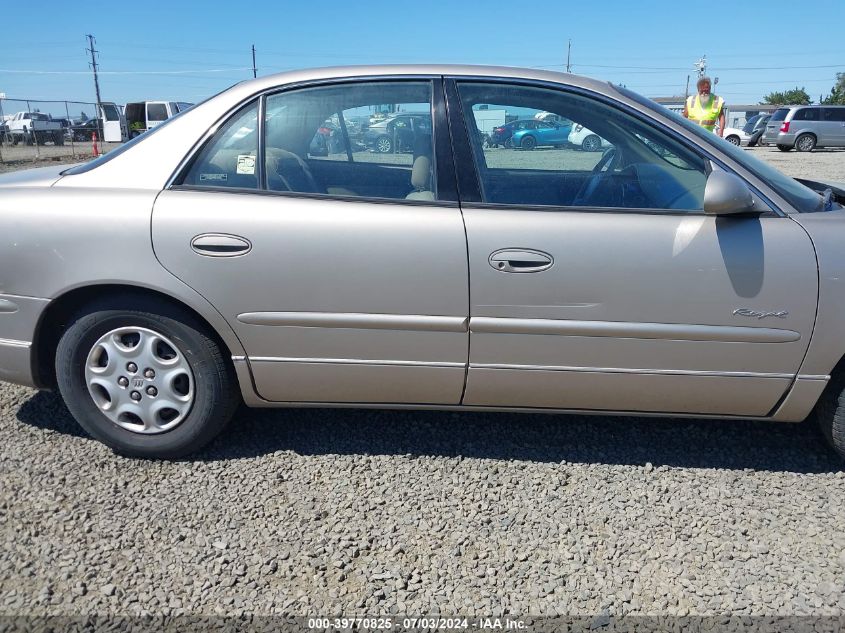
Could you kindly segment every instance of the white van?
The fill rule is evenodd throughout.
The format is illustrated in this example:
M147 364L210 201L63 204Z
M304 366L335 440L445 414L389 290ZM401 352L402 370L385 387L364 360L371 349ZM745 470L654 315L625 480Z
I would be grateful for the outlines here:
M124 111L131 139L146 131L155 127L171 117L193 105L188 103L163 101L146 101L142 102L127 103Z

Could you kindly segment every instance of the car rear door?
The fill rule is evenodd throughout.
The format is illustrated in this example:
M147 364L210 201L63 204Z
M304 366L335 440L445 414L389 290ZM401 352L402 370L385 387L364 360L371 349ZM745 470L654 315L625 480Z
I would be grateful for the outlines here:
M825 144L829 146L841 147L845 147L845 107L822 107L822 119L821 124L823 132L825 136Z
M750 217L713 217L702 212L703 189L710 166L691 144L597 97L547 88L466 80L448 88L449 112L464 112L452 119L457 164L477 167L463 170L460 185L469 252L470 276L470 359L464 403L470 405L763 416L773 409L794 379L810 339L817 300L817 272L813 248L806 233L792 220L771 213ZM489 104L512 111L551 111L584 125L614 144L608 152L489 150L474 144L465 128L475 108ZM559 204L548 204L548 190L556 190ZM569 174L580 166L586 176L579 180ZM520 180L523 168L531 179Z
M465 233L455 191L454 168L436 169L435 182L424 183L426 164L452 164L440 81L425 80L346 83L280 92L248 105L221 126L173 187L161 193L156 202L152 228L155 251L165 268L204 295L229 322L245 347L258 394L269 401L452 404L460 403L468 357L468 289ZM368 168L373 160L390 160L390 167L405 172L406 184L401 193L372 181L373 170L364 169L346 183L350 188L330 193L319 171L309 169L308 148L317 128L332 114L344 110L358 115L384 103L401 104L405 109L436 110L441 121L418 157L410 152L384 156L347 144L350 171L358 164ZM428 185L429 201L404 197Z

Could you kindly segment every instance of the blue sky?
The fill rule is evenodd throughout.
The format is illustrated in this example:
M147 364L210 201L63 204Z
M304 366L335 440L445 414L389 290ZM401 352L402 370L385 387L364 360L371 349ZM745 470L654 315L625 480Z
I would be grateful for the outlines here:
M705 21L691 3L678 1L534 2L460 2L456 0L336 2L201 2L157 1L68 4L46 0L30 6L31 28L5 28L0 43L0 90L10 98L94 100L94 88L86 51L88 32L96 36L102 99L121 103L149 98L198 101L252 75L250 45L255 44L259 76L293 68L366 63L472 63L564 69L569 38L572 42L573 72L617 82L651 97L682 93L693 62L706 53L709 75L720 78L716 91L730 103L757 103L765 93L803 85L814 99L829 92L837 71L845 72L845 41L838 32L845 21L845 0L815 0L811 11L794 1L721 3Z

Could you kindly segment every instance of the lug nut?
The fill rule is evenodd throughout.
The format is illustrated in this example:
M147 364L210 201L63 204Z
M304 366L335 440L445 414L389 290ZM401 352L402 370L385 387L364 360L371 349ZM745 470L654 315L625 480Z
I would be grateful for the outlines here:
M126 377L122 376L120 377L119 377L117 383L118 381L119 386L123 387L127 387L129 383L128 379Z
M146 390L146 392L149 396L154 397L157 395L157 390L154 386L149 386Z
M136 372L138 368L136 364L131 362L127 364L127 369L130 373L134 373Z
M147 379L154 379L155 377L155 373L153 369L149 368L145 370L144 375Z
M131 399L135 401L140 401L142 397L140 393L137 391L132 391L130 395Z

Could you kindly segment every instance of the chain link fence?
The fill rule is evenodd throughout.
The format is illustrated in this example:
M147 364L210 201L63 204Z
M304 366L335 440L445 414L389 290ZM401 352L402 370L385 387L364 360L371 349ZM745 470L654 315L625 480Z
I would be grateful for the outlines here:
M98 104L91 102L65 101L54 101L2 98L0 102L0 163L47 160L65 161L74 159L85 160L93 155L93 133L97 133L99 154L106 152L120 143L103 143L102 124L98 116Z

